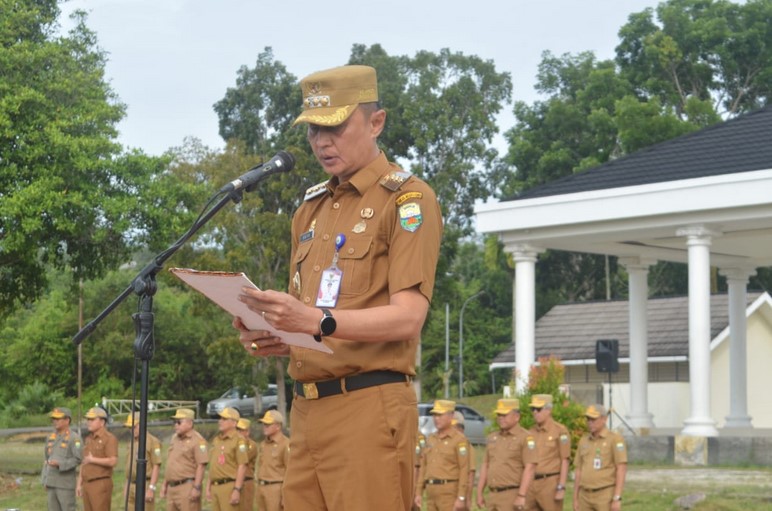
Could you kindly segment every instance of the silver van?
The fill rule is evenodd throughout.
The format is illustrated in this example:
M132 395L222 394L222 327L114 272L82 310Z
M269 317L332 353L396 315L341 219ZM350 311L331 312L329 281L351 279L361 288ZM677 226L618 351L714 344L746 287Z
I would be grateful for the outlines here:
M254 405L255 401L254 394L249 394L242 391L237 387L232 387L218 398L208 402L206 408L207 415L212 418L219 418L219 412L228 407L237 409L242 417L254 415ZM261 405L259 408L259 416L262 416L265 411L277 408L278 394L276 384L269 384L267 388L261 394Z

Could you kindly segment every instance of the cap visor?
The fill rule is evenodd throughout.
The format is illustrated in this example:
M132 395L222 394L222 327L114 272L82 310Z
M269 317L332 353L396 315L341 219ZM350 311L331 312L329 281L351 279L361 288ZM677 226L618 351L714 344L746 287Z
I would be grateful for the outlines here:
M321 107L305 110L297 117L293 123L294 126L300 123L307 123L325 126L336 126L341 124L347 120L356 108L356 104L352 105L347 105L339 107Z

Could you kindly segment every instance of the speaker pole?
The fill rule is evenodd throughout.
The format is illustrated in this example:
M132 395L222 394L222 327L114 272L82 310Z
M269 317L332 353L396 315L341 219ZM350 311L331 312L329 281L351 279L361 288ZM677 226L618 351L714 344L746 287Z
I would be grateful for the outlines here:
M613 410L612 384L612 372L610 371L608 372L609 382L609 405L608 416L609 420L608 429L613 431L613 420L611 411Z

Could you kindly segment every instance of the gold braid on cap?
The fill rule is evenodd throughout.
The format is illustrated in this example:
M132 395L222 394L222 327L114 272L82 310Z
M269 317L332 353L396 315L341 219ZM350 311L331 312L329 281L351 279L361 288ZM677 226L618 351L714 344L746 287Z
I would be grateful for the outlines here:
M347 118L348 114L348 106L337 108L336 112L328 115L303 115L301 120L315 124L321 124L333 122L341 123Z

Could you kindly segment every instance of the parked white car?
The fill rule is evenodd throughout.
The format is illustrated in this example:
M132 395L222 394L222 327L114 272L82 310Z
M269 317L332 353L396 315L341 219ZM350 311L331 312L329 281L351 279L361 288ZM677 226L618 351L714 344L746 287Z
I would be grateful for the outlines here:
M219 417L219 414L224 408L229 407L237 409L242 417L254 415L254 394L248 394L243 392L237 387L232 387L218 398L207 403L206 412L209 417L214 418ZM274 384L269 384L267 389L261 393L261 398L260 417L266 410L277 409L277 386Z

